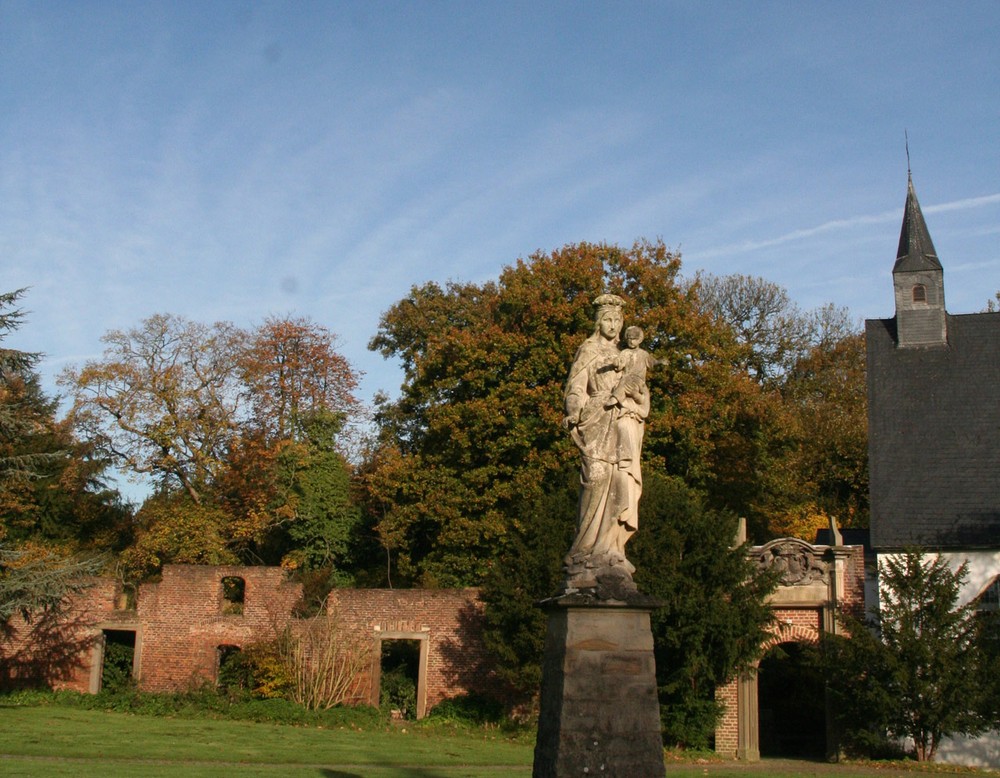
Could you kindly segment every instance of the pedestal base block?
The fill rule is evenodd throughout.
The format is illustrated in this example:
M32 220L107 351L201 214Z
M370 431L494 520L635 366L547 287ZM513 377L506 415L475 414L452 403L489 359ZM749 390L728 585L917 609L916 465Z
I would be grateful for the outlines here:
M665 775L649 614L653 607L603 603L571 604L555 599L542 604L549 616L543 668L540 716L533 768L533 778L567 778L571 776L605 776L609 778L658 778Z

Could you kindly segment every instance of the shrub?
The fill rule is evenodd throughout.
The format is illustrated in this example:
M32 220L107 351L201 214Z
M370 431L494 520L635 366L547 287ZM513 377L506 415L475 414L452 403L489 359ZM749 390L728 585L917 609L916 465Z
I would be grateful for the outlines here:
M485 696L469 693L444 700L431 710L429 718L450 722L473 724L500 724L505 718L504 706L497 700Z
M109 640L105 643L101 685L102 690L116 692L125 691L132 687L134 682L132 674L134 655L134 646Z
M721 704L711 699L702 699L692 696L677 705L661 705L661 722L663 730L671 744L697 750L706 750L710 748L716 724L723 708Z
M878 624L843 618L851 639L830 637L826 643L827 675L833 708L846 745L860 752L877 752L888 740L911 738L918 761L932 760L942 739L955 734L976 736L989 726L981 714L982 676L995 677L995 667L982 667L990 659L978 642L974 603L958 606L959 594L967 579L967 563L952 571L943 558L914 549L880 560L879 577L880 610Z
M294 682L288 665L283 655L285 641L289 639L286 630L271 640L258 642L246 647L236 661L241 668L240 672L248 680L248 687L254 697L262 699L291 698L294 686Z
M404 666L400 666L382 673L381 680L380 705L384 713L389 714L397 710L403 719L413 719L416 715L416 685Z
M233 699L210 688L203 688L177 694L142 693L133 690L124 692L102 692L95 695L64 691L20 691L3 696L4 703L14 706L57 706L128 713L138 715L225 719L289 725L335 727L353 726L374 729L385 723L378 710L369 706L349 707L336 707L319 711L311 711L291 701L282 699Z

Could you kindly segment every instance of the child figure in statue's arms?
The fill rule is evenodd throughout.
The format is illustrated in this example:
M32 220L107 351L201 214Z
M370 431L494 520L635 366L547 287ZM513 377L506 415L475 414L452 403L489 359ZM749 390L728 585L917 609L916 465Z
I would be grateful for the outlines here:
M639 346L644 338L643 330L637 326L629 326L625 332L626 348L621 351L616 368L624 373L614 389L606 407L621 406L626 397L641 403L642 396L646 391L645 381L648 368L666 364L666 360L658 360Z

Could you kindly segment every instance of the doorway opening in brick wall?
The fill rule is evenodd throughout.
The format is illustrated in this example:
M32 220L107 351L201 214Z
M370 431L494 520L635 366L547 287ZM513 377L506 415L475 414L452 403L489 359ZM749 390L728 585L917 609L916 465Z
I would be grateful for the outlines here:
M767 757L825 758L826 753L826 720L825 687L819 652L815 645L801 642L785 642L771 648L760 662L758 674L759 726L760 756Z
M379 641L378 699L380 707L396 719L406 720L423 718L425 711L426 690L427 638L422 635L411 636L407 635L394 636L383 634Z
M105 629L102 632L100 665L101 669L100 686L99 690L116 691L124 691L134 686L136 673L136 654L137 630Z
M216 653L217 663L216 684L219 692L231 692L252 691L253 685L253 674L251 669L244 660L241 647L227 644L217 646Z

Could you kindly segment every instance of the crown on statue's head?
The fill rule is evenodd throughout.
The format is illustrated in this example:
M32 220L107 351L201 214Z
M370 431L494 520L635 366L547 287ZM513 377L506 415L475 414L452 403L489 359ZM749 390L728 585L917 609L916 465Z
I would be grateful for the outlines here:
M600 310L602 308L611 306L621 308L625 306L625 300L619 296L608 293L604 293L597 297L592 303Z

